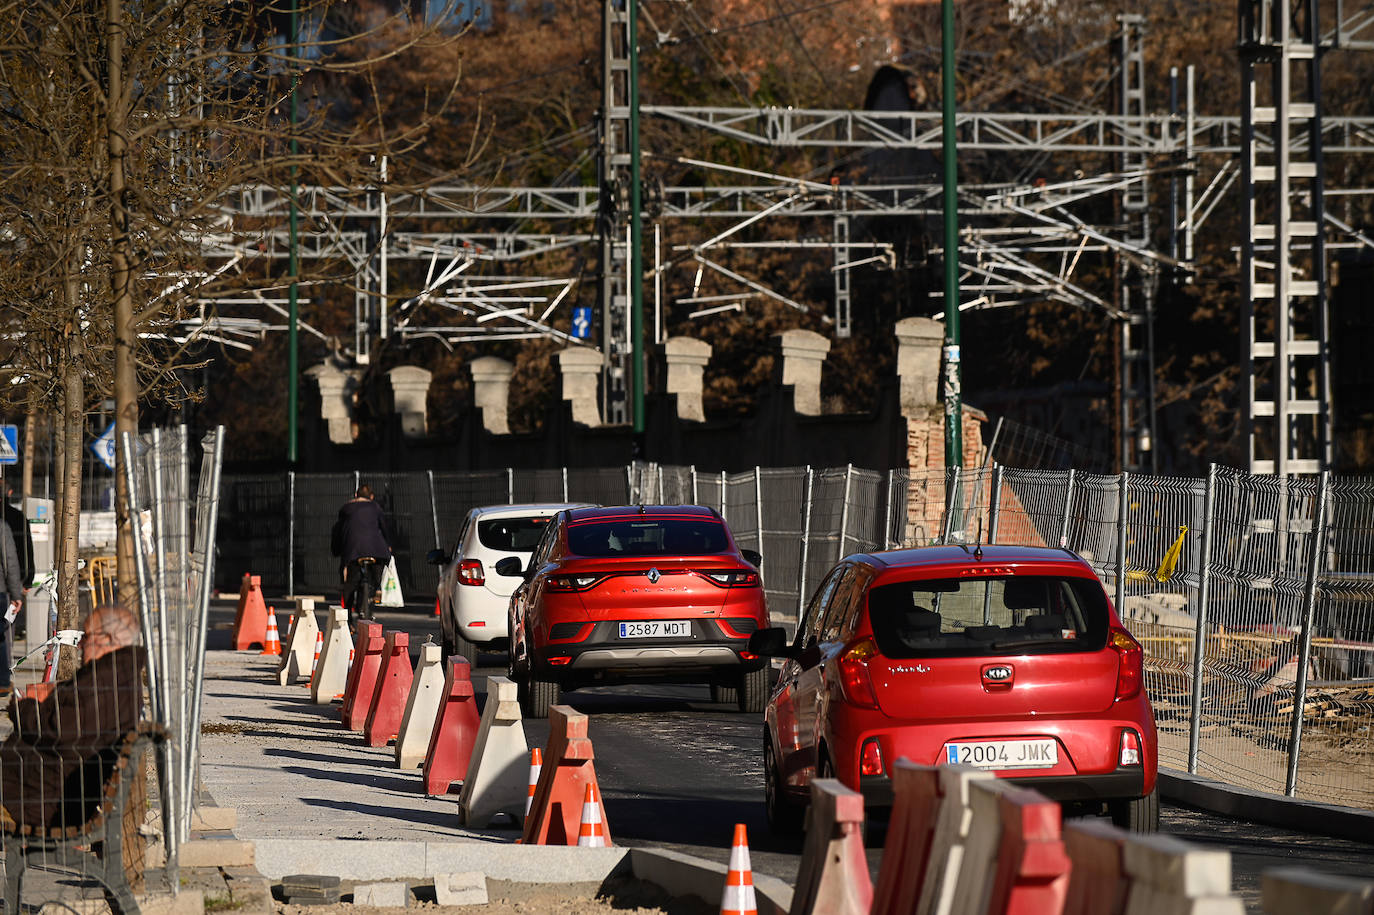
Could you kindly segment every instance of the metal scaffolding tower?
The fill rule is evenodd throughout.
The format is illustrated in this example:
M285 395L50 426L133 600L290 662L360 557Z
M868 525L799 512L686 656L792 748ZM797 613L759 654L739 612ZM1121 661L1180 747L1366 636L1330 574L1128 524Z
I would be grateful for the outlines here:
M1245 224L1242 240L1242 271L1247 352L1245 364L1249 470L1255 473L1285 475L1318 473L1330 466L1333 454L1324 225L1323 147L1318 0L1242 0L1239 41L1243 81L1242 166ZM1271 143L1260 143L1258 127L1270 126Z
M1155 292L1159 271L1156 261L1137 257L1124 249L1116 253L1117 304L1124 316L1119 325L1120 443L1119 462L1122 469L1133 472L1156 471L1154 444L1156 439L1153 329ZM1119 113L1124 123L1143 122L1146 114L1144 37L1146 18L1139 14L1120 14L1116 48L1119 67ZM1119 169L1122 174L1139 174L1141 179L1125 184L1118 195L1124 242L1140 250L1151 247L1149 180L1149 152L1141 136L1139 146L1127 146L1119 155Z

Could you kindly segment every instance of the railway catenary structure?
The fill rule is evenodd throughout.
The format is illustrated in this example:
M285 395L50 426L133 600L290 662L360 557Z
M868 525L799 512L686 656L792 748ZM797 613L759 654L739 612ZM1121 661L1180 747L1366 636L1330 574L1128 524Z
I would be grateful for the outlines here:
M1164 270L1191 272L1195 237L1222 196L1240 183L1247 228L1239 241L1244 289L1250 471L1283 475L1316 472L1331 462L1331 409L1325 274L1328 251L1374 241L1324 209L1325 196L1369 194L1365 188L1326 189L1324 157L1374 153L1374 117L1322 117L1319 60L1327 50L1374 50L1374 4L1350 13L1336 0L1334 24L1323 30L1318 23L1318 0L1245 0L1238 24L1246 108L1236 116L1196 115L1192 71L1172 69L1171 112L1150 114L1144 90L1143 17L1128 13L1117 18L1118 111L1085 113L961 112L957 118L960 150L1027 156L1114 156L1118 169L1055 183L959 185L961 309L1002 307L1046 298L1100 311L1119 322L1119 459L1125 470L1151 470L1154 432L1152 332L1154 290ZM600 187L429 186L421 190L389 191L382 162L377 185L363 189L305 187L298 197L300 215L313 230L299 236L299 257L346 262L356 275L353 361L368 365L378 340L432 337L451 343L540 338L599 345L604 360L603 417L625 423L634 347L628 290L628 35L624 5L605 3ZM733 247L817 248L833 257L834 301L827 317L838 337L850 333L849 271L895 261L889 244L848 240L851 221L864 217L940 218L944 200L940 184L835 184L734 168L681 155L672 160L746 183L658 188L653 196L654 260L641 274L654 290L653 343L662 337L660 279L669 263L696 270L692 296L675 299L701 317L761 295L806 312L810 307L724 265L717 253ZM940 112L645 106L639 112L751 143L783 147L939 150ZM277 189L243 187L226 206L225 230L206 241L231 264L289 256L292 240L285 227L291 200ZM600 247L600 339L578 337L551 323L578 278L525 275L505 266L555 249ZM831 239L758 241L742 230L780 217L831 221ZM207 317L189 330L239 344L279 324L259 319ZM1117 258L1115 295L1105 297L1074 280L1084 255ZM663 255L658 228L668 220L694 220L707 236ZM1149 182L1169 179L1166 242L1155 242ZM740 286L739 294L697 296L696 290L708 270ZM1120 221L1098 225L1085 211L1116 202ZM509 273L480 275L471 268L485 262ZM261 295L250 300L285 314L282 304ZM435 304L449 321L422 320ZM527 232L530 221L559 232ZM1269 315L1276 333L1263 334Z

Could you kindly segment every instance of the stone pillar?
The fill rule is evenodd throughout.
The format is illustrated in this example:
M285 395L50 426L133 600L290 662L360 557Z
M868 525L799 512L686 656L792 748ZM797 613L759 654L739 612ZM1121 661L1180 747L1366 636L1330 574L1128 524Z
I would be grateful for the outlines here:
M406 437L421 437L427 433L427 397L432 377L431 371L415 366L398 366L388 372L392 388L395 411L400 415L402 432Z
M805 415L820 415L822 411L820 389L822 364L831 346L831 342L820 334L802 329L793 329L774 336L781 350L782 358L781 384L794 388L794 405L797 413Z
M708 362L712 352L712 346L706 342L685 336L676 336L666 339L662 347L667 367L665 388L668 394L676 395L678 419L700 422L705 420L702 400L704 367Z
M896 322L895 333L898 340L897 371L900 382L900 413L907 418L925 416L931 406L939 403L939 376L944 327L942 323L926 317L909 317Z
M481 411L483 424L486 431L493 434L509 435L508 416L508 403L510 380L515 366L510 362L495 356L484 356L471 361L468 366L473 380L474 405Z
M601 426L601 420L599 408L598 385L603 365L601 353L593 348L574 346L557 353L562 379L563 399L572 403L572 417L575 422L590 426Z
M321 397L321 418L326 422L330 440L333 444L350 444L356 439L357 431L352 418L353 396L356 390L361 373L359 369L343 370L328 360L307 370L304 374L316 381Z

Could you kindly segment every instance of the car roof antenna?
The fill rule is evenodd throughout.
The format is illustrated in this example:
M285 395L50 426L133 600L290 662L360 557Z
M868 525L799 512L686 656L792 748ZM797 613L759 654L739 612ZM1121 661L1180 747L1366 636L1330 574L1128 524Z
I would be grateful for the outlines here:
M978 522L978 527L975 546L974 556L975 560L981 560L983 556L983 552L981 548L981 541L983 533L983 519L979 515Z

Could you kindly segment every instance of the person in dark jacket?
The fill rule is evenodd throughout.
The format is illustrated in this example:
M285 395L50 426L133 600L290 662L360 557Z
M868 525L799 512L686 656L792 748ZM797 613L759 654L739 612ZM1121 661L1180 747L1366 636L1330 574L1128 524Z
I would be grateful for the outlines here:
M28 698L12 702L9 713L15 729L0 745L0 819L8 829L14 824L37 827L76 826L85 821L102 798L102 787L117 763L119 745L124 735L135 728L141 715L143 651L138 645L138 624L133 614L123 607L102 604L88 616L81 644L83 664L72 678L57 685L45 700Z
M10 683L9 664L13 654L13 642L17 636L23 635L24 616L23 611L24 593L33 586L35 571L33 544L29 523L21 508L13 504L14 494L13 486L6 481L3 508L4 519L13 537L22 573L22 592L10 592L10 600L19 599L20 603L13 621L0 623L0 631L4 644L0 649L0 660L6 661L4 672L0 674L0 699L2 701ZM0 614L6 613L8 608L0 607Z
M368 484L361 484L353 497L341 507L332 532L331 543L333 555L339 557L345 597L344 603L351 610L371 616L371 608L355 608L350 605L359 574L367 574L373 595L379 592L383 572L392 555L389 535L384 514ZM360 565L359 560L371 558L376 562Z
M14 539L7 525L0 525L0 626L4 627L0 634L0 702L12 693L11 672L11 660L13 648L14 621L17 619L25 589L22 564L16 551Z

